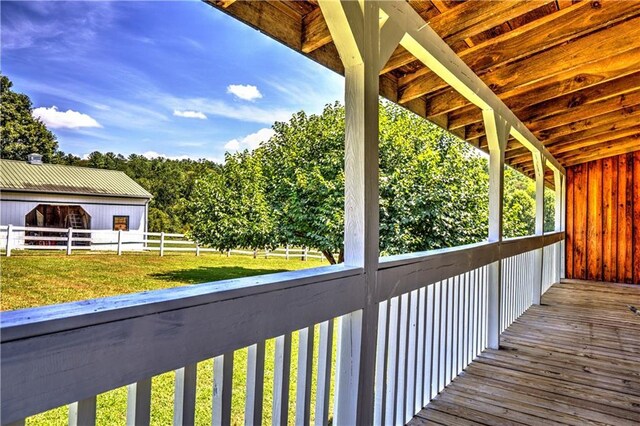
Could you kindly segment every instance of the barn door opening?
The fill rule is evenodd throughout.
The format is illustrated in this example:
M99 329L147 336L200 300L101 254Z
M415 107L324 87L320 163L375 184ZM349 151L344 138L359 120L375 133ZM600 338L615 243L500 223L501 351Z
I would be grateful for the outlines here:
M40 204L25 216L25 226L29 227L66 229L70 228L82 230L87 229L91 229L91 217L80 205L60 205ZM27 232L27 236L34 237L65 237L66 233L59 231L50 232L42 230ZM40 240L34 239L27 242L28 244L37 245L65 245L63 241ZM73 237L87 238L91 235L84 233L77 233ZM74 241L74 245L85 245L86 241Z

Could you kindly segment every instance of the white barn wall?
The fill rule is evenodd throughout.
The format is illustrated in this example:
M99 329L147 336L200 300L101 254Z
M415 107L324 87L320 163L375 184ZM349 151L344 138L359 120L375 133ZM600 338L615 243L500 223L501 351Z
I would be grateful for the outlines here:
M130 242L140 241L144 239L143 235L134 232L144 232L147 221L146 199L117 197L62 194L50 194L3 191L0 197L0 225L25 226L25 216L39 204L54 204L79 205L91 216L91 229L98 230L111 230L113 226L113 216L120 215L129 216L129 228L132 233L125 236L123 241ZM110 232L94 232L92 236L92 244L97 244L115 240L114 233ZM17 233L13 241L14 246L23 245L23 240ZM116 246L106 245L99 248L114 250Z

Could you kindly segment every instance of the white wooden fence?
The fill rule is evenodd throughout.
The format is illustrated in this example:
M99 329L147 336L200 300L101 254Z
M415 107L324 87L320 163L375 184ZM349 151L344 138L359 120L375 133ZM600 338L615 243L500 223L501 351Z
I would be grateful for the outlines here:
M23 226L5 225L0 227L0 248L5 250L5 256L11 256L13 250L65 250L67 255L71 255L73 251L115 251L119 255L127 251L151 251L158 252L161 257L167 252L193 252L197 256L204 252L220 252L220 250L201 246L189 239L184 234L176 233L132 231L88 230L66 228L25 227ZM287 259L298 257L303 260L312 259L325 259L324 255L320 252L303 248L291 247L287 245L283 248L270 249L232 249L225 252L227 256L238 254L269 257L283 257Z
M343 402L358 398L349 389L362 378L352 376L363 352L375 354L374 381L374 424L404 424L436 395L488 345L488 337L494 330L489 319L493 314L502 319L501 330L531 305L535 288L542 292L544 274L531 274L532 269L543 269L543 262L558 266L559 250L547 250L544 257L534 255L547 247L553 247L565 237L560 233L382 258L377 271L378 285L373 301L367 301L364 270L338 265L156 291L1 313L1 393L2 423L23 422L26 417L69 403L70 424L95 425L97 394L128 385L127 425L149 425L151 378L167 371L175 371L174 425L194 425L197 362L213 358L213 394L212 413L213 425L230 425L234 351L249 347L244 415L245 425L259 424L266 409L271 411L274 425L325 423L341 424ZM276 338L273 396L271 406L263 406L265 367L265 341ZM365 346L358 326L368 306L375 306L378 319L373 348ZM500 297L493 300L488 266L502 263L503 276L498 284ZM295 400L289 400L291 363L298 363ZM292 358L292 333L298 333L298 358ZM333 386L336 411L331 410L328 397ZM319 345L314 344L314 334L319 332ZM295 407L295 416L289 416L289 407ZM331 360L335 343L338 356ZM338 337L332 334L337 320Z

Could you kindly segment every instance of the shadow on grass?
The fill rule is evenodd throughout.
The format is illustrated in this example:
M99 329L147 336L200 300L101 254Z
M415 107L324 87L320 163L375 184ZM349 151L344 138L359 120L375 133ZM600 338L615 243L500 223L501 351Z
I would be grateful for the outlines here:
M282 272L286 272L286 269L254 269L235 266L221 266L219 267L202 267L172 271L160 273L150 274L151 277L166 281L180 282L188 284L195 284L221 280L238 278Z

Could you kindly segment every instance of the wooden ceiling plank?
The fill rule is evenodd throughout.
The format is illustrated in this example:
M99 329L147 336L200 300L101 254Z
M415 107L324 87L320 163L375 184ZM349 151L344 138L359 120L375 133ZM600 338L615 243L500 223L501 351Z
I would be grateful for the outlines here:
M591 139L587 139L582 141L574 141L567 143L557 145L553 147L553 153L558 155L573 151L573 150L587 147L613 139L617 139L625 137L637 136L640 135L640 125L619 130L600 135Z
M559 8L562 9L569 7L574 4L579 2L582 0L556 0L556 2Z
M309 53L331 42L332 40L331 35L325 22L320 8L318 7L308 14L303 18L302 39L302 52Z
M512 109L519 119L526 124L581 106L597 102L636 90L640 87L640 71L636 73L611 80L605 80L593 86L575 92L569 93L555 98L547 99L542 102L533 104L529 106L519 110ZM473 124L481 121L481 116L477 108L471 106L454 112L450 114L449 121L450 127L455 129ZM512 107L509 101L504 103Z
M592 147L583 153L577 154L571 156L563 157L562 160L568 166L572 166L578 164L612 156L619 155L640 150L640 134L636 137L630 137L608 142Z
M640 58L640 47L602 60L598 62L585 65L560 74L551 76L500 94L500 98L514 110L518 110L532 104L540 102L541 100L550 99L588 87L592 86L604 80L618 78L638 71L638 63L629 60L632 58ZM429 97L429 108L427 112L428 116L454 112L459 109L471 106L467 100L451 89L446 89Z
M451 43L469 38L502 24L511 19L526 13L554 0L541 0L533 2L514 0L505 0L498 2L489 2L482 0L470 0L440 15L441 19L432 20L429 24L447 43Z
M284 13L275 6L272 2L258 1L235 1L226 8L221 8L217 6L215 0L205 0L205 2L211 5L269 36L270 37L296 50L301 50L301 33L302 19L298 20Z
M547 118L536 121L530 122L528 126L531 131L535 132L565 125L580 120L598 116L614 111L635 105L640 103L640 87L634 91L603 100L590 104L585 104L575 108L569 109L562 113L551 116Z
M551 48L586 33L593 32L604 27L623 20L640 12L640 2L620 2L612 0L595 9L592 2L583 2L535 21L503 35L490 40L459 53L460 57L480 76L486 71L498 69L525 57L546 50L546 56L553 56L557 62L557 56L567 56L566 46L559 46L555 50ZM401 101L421 96L443 87L441 81L435 78L435 74L426 68L400 79ZM592 43L607 37L600 35L580 44L583 49ZM514 66L501 75L508 75L513 72ZM547 69L550 64L554 64L553 59L547 59ZM499 84L492 81L487 84Z
M640 111L640 105L634 105L596 117L581 120L561 126L539 132L537 132L539 136L545 140L549 139L549 140L558 138L562 136L573 134L585 130L602 126L614 126L616 121L625 119L628 117L633 117L635 119Z
M636 125L636 126L623 129L617 131L604 133L592 138L584 139L580 141L572 141L552 147L549 147L549 151L557 158L567 155L582 148L586 148L613 140L640 135L640 125ZM519 150L510 152L508 159L512 160L512 164L522 164L529 161L524 157L526 153L520 149Z
M618 111L606 115L610 117L614 114L616 119L603 125L592 127L579 131L572 132L556 138L544 141L546 146L551 147L561 144L569 143L573 141L580 141L591 138L600 136L602 134L606 134L631 127L633 127L640 123L640 108L635 108L635 110L624 116L620 117Z
M600 117L609 113L629 108L634 106L640 104L640 89L636 89L636 91L591 104L584 105L550 117L546 119L534 122L529 124L528 128L543 141L547 138L545 136L555 128L563 128L572 123L580 121L589 120L595 117ZM476 123L466 128L466 135L470 138L475 138L484 135L484 128L482 123Z
M237 0L218 0L214 1L215 5L222 8L226 8L228 7L236 1Z
M585 141L597 138L601 140L612 134L616 134L620 131L637 126L640 121L640 105L623 109L606 114L602 116L584 120L564 126L554 130L560 130L560 136L545 141L545 145L550 152L558 145L569 146L572 144L580 144ZM506 156L507 158L512 159L529 153L519 147L508 146ZM480 143L480 148L486 151L487 147L487 142L485 137L479 139Z

